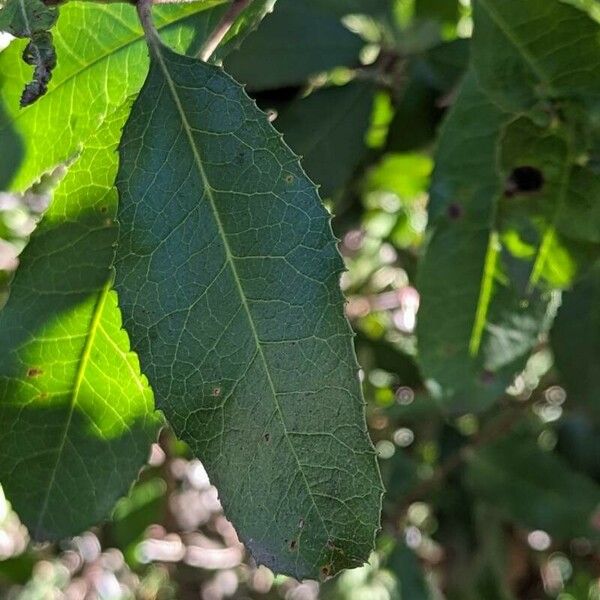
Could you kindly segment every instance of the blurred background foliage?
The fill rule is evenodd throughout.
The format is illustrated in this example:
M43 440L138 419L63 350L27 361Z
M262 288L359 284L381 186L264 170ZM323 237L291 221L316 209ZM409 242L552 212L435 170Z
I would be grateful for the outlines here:
M448 417L428 394L415 361L419 294L414 284L425 237L428 197L436 135L441 120L453 102L468 61L472 24L469 0L279 0L275 11L224 66L249 89L299 155L335 216L334 225L348 269L341 282L348 298L347 313L357 333L356 344L366 396L369 428L379 456L386 487L382 528L369 564L325 582L298 582L253 564L226 518L202 465L165 429L135 487L117 506L110 521L93 530L55 545L34 545L7 501L0 495L0 597L13 600L225 599L232 598L307 600L321 598L334 600L517 599L600 600L600 512L600 445L597 391L600 370L579 365L580 353L600 357L599 327L600 273L596 267L566 295L552 341L543 338L509 391L484 413ZM21 250L51 197L52 186L63 174L60 168L23 195L0 193L0 304L5 296ZM572 0L598 18L599 8L593 0ZM569 367L559 375L553 357Z

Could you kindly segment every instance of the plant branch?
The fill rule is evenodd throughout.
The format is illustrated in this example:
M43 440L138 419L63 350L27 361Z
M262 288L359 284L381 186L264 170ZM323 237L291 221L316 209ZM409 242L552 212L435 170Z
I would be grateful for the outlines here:
M160 44L160 38L152 17L152 7L154 3L153 0L137 0L136 6L139 18L149 46L154 49Z
M204 61L207 61L223 40L233 25L240 14L251 4L252 0L232 0L231 5L215 29L210 35L199 52L197 57Z

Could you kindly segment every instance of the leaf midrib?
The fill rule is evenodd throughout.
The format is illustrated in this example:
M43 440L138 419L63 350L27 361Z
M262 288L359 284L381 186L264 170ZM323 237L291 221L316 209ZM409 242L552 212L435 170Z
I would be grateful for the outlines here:
M107 282L101 292L97 300L83 350L79 362L72 392L70 400L69 411L61 437L61 440L56 453L56 459L50 475L46 493L35 528L35 532L34 537L38 538L43 536L42 524L43 524L52 490L54 488L59 465L61 461L75 409L87 367L89 363L96 336L100 327L100 322L108 296L110 289L110 282Z
M287 428L268 365L243 289L235 264L231 250L219 213L217 209L212 187L205 172L200 153L196 145L185 111L178 94L173 80L162 55L162 46L159 40L150 38L151 52L157 59L182 122L182 125L193 154L195 162L206 190L206 194L210 202L211 209L221 237L226 256L226 262L228 263L246 315L257 350L264 367L275 407L283 428L284 436L296 463L316 513L320 520L324 531L329 539L331 536L319 509L297 454L291 442Z

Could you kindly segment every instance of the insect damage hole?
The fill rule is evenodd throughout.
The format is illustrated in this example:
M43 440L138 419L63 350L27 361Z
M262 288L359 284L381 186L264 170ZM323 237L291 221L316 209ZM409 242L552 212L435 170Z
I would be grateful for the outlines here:
M530 194L540 191L544 185L544 176L541 170L536 167L530 166L521 166L513 169L506 182L505 189L506 196L513 196L519 194Z

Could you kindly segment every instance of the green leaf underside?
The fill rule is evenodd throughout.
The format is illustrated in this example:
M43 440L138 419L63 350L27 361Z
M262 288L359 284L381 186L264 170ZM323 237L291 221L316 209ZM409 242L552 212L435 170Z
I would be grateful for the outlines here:
M598 530L594 528L594 515L600 501L600 488L592 479L575 471L557 455L540 449L534 440L515 434L479 451L468 465L467 482L476 495L499 509L504 517L532 530L539 529L547 532L554 538L562 540L578 537L598 537Z
M219 491L226 513L258 562L299 578L325 576L367 560L379 519L381 486L374 453L368 438L354 352L338 280L343 267L330 227L330 219L296 158L240 86L220 69L175 54L163 46L154 48L150 73L125 129L121 147L119 223L121 230L116 262L116 284L127 330L156 394L157 403L179 435L202 460Z
M116 144L129 107L125 106L107 119L57 189L54 200L23 253L7 305L0 313L0 406L0 477L5 493L36 540L57 539L80 532L106 518L117 499L126 492L146 460L158 424L153 408L152 393L140 375L137 358L129 352L129 342L122 328L115 292L109 292L111 262L117 235L115 218L117 195L112 185L117 169Z
M503 182L497 170L498 134L510 117L485 97L470 74L441 133L431 194L430 212L435 228L419 271L419 285L421 300L417 332L419 337L420 361L430 389L453 409L471 409L484 408L502 393L525 363L528 353L546 326L551 296L534 292L527 296L504 275L510 259L502 250L496 225L497 202L502 192Z
M355 66L359 64L359 53L364 44L360 37L346 29L337 18L329 14L327 7L311 5L305 0L278 0L274 12L266 17L258 30L247 38L240 50L231 54L225 61L225 69L241 82L247 84L248 88L255 91L303 84L311 75L340 66Z
M310 178L319 185L322 196L329 197L341 187L348 179L366 151L364 140L371 114L375 89L371 83L356 81L340 87L334 87L318 90L306 98L298 99L282 112L275 123L276 128L283 133L286 141L295 152L302 157L302 164Z
M146 47L134 7L127 4L101 4L89 2L70 2L61 7L61 16L53 30L55 47L59 60L47 93L32 105L22 109L17 105L24 83L30 79L30 68L21 61L24 43L16 40L0 54L0 146L6 154L0 162L0 189L25 190L45 172L71 157L105 118L124 102L126 98L138 92L143 82L148 60ZM165 41L179 51L196 52L221 17L227 5L226 0L210 0L203 2L158 7L155 12L157 26Z

